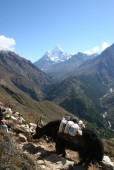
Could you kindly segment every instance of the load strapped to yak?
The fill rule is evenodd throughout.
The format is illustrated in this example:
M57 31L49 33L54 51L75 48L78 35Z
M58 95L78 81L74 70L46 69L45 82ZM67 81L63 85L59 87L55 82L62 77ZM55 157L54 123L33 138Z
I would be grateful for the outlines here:
M80 120L76 117L72 116L64 116L63 119L62 119L59 127L58 136L64 137L70 140L72 139L73 141L73 138L75 143L75 137L78 135L82 135L82 129L86 127L85 126L82 120Z

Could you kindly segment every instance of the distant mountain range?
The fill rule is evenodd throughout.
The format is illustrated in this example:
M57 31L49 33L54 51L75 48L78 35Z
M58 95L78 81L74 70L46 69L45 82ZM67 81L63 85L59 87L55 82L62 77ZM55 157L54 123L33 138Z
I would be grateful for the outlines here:
M98 54L94 53L96 54L89 55L79 52L80 53L73 55L75 54L69 54L64 52L61 48L57 46L51 51L46 52L43 57L34 63L35 65L46 73L53 77L55 79L63 79L74 73L80 65L86 61L86 60L91 59L97 56Z
M33 100L38 102L39 100L40 104L39 110L40 114L46 112L51 113L47 110L53 110L56 114L61 112L61 107L67 111L80 117L80 118L92 123L96 126L96 125L101 128L106 128L111 126L112 131L114 128L114 119L113 112L114 106L113 102L114 96L114 44L113 44L105 50L99 55L94 54L92 55L88 55L81 53L74 55L66 54L58 47L50 52L48 52L48 57L47 55L40 59L41 62L44 58L44 66L48 71L51 70L48 74L37 67L29 61L10 51L0 51L0 89L1 95L5 90L5 96L8 92L8 96L12 96L11 99L15 98L18 102L23 104L32 100L32 105L34 105ZM44 101L47 100L51 103L48 105L42 104L41 101ZM46 62L51 61L51 63L53 59L53 64L46 66ZM52 73L56 78L56 81L51 78ZM55 105L52 104L55 103L60 106L55 109Z

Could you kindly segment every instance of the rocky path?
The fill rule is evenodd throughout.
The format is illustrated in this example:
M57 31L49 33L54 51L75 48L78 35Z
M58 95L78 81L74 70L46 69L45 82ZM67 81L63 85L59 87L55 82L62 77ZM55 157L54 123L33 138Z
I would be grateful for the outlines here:
M67 154L66 158L63 158L63 157L56 154L55 149L55 144L51 142L49 143L48 143L43 139L38 140L40 141L34 142L29 142L19 143L18 145L22 151L28 155L32 158L33 158L36 163L37 169L44 170L44 169L49 170L81 170L85 170L85 168L81 166L77 166L73 164L78 163L79 160L78 153L68 150L67 149ZM103 168L93 165L91 165L88 170L100 170Z

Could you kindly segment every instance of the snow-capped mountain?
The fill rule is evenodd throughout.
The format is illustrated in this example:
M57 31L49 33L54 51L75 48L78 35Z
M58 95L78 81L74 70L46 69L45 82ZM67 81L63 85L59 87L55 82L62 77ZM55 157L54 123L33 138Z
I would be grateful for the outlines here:
M48 56L52 61L57 62L61 62L69 59L69 57L70 59L72 55L64 52L60 46L56 46L49 54L51 55L49 56Z
M45 71L46 70L51 66L54 64L66 61L67 60L72 57L72 54L65 53L59 45L58 45L51 51L47 51L43 56L43 57L34 63L37 67Z

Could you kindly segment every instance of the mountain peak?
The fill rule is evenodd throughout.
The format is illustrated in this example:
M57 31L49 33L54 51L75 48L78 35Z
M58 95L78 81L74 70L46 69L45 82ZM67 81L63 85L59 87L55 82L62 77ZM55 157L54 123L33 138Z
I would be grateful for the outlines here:
M54 49L53 48L52 52L63 52L64 54L64 52L60 45L58 45L60 44L56 45Z
M36 66L43 70L47 70L48 68L54 64L63 62L67 60L72 57L72 54L65 53L62 49L60 45L57 45L54 49L50 51L49 49L45 54L44 54L42 58L41 58L33 64L37 65Z
M54 62L56 62L54 63L62 62L69 59L71 56L71 54L65 53L62 49L60 45L57 45L54 49L50 51L48 50L44 56L42 57L48 58L46 59Z

